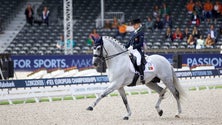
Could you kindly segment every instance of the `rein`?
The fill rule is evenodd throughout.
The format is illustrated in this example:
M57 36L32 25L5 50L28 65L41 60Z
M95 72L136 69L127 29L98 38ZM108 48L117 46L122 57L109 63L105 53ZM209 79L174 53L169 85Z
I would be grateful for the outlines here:
M97 55L95 54L92 56L97 57L98 57L104 61L111 59L126 52L129 50L127 50L123 51L116 54L111 55L109 56L103 57L103 53L102 55L103 49L104 49L107 55L107 51L103 45L102 43L101 47L102 47L100 54L101 55Z
M123 53L127 52L129 50L125 50L125 51L115 54L105 57L105 60L108 60L113 58L117 56L122 54Z

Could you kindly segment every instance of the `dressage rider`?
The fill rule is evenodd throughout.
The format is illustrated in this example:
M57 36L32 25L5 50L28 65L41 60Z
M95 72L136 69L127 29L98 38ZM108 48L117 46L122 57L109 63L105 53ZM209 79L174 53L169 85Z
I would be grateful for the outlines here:
M137 65L139 70L141 82L144 84L145 84L144 76L144 72L142 66L142 58L144 58L143 46L144 40L144 34L142 26L140 19L134 19L132 22L133 28L134 26L134 31L132 33L129 41L126 45L126 47L130 52L131 53L135 56L136 56L137 59L136 60ZM134 82L136 82L138 78L138 75L135 75L133 81Z

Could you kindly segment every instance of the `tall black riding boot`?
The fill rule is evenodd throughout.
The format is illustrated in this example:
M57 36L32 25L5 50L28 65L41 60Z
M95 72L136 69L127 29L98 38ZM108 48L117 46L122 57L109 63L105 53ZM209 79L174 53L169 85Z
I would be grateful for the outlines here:
M139 74L136 73L134 76L134 77L131 84L127 85L130 86L135 86L138 79L139 78Z
M137 66L139 67L140 79L142 84L145 84L144 76L144 72L142 66L142 65Z

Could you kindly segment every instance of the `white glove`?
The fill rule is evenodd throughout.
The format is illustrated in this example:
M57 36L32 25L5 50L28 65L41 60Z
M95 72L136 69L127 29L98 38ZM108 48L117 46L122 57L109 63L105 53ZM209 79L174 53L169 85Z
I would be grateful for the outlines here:
M133 50L133 46L131 46L127 48L129 49L127 50L132 51Z

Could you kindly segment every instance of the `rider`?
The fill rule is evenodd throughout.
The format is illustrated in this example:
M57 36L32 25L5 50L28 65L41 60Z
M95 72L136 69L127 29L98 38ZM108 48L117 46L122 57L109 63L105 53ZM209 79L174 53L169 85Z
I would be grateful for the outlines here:
M133 31L129 41L126 45L126 47L130 52L131 53L137 58L136 61L140 75L141 82L144 84L145 84L144 76L144 72L142 66L142 59L144 56L143 48L144 38L144 33L142 29L143 29L142 26L140 19L134 19L132 22L133 28L134 26L134 31ZM138 78L138 77L137 73L134 77L133 82L136 82Z

